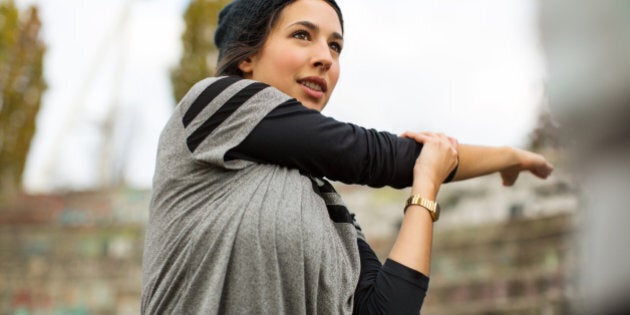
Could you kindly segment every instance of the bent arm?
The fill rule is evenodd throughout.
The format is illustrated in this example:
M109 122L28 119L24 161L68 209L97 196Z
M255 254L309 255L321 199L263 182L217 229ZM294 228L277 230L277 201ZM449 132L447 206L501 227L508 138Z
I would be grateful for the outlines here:
M354 305L353 314L418 314L423 304L429 284L429 279L426 275L388 258L382 266L377 256L366 242L359 238L357 242L360 255L361 270L354 297Z
M548 177L553 170L553 166L541 155L528 151L506 146L498 147L484 146L464 144L459 144L456 139L440 134L448 139L450 143L456 147L458 152L458 167L454 176L453 180L457 181L487 175L496 172L500 172L504 186L510 186L515 182L521 171L528 171L538 177L543 179ZM428 132L413 132L407 131L401 136L421 142L423 138L436 134Z
M409 205L405 213L400 230L385 265L381 268L375 256L367 244L359 240L359 247L361 259L361 274L355 295L355 313L360 314L380 313L387 314L419 314L427 290L429 278L433 230L433 221L428 211L419 205ZM417 195L430 200L435 200L441 183L454 168L457 162L457 155L456 144L450 142L446 136L437 134L416 135L419 142L424 143L424 147L413 168L413 185L411 191L413 195Z
M419 205L411 205L407 209L397 238L391 250L389 258L428 276L430 272L430 266L433 230L433 221L428 211ZM417 160L413 172L414 178L411 193L430 200L436 200L439 189L443 180L455 167L458 153L455 146L443 135L431 134L429 135L419 135L417 139L425 144L424 148Z

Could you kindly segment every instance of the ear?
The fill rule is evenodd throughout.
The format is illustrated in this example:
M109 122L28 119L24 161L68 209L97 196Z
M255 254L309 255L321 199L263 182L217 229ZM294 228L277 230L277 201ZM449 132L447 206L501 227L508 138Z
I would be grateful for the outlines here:
M246 57L245 59L239 62L238 67L243 73L245 75L251 75L252 71L253 73L254 63L251 57Z

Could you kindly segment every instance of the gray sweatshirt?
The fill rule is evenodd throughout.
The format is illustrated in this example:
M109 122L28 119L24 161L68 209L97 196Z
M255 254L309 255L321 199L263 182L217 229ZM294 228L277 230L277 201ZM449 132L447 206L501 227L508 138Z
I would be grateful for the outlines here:
M352 312L353 295L359 276L359 256L357 246L357 231L351 223L332 220L325 204L341 203L336 193L328 193L323 200L314 189L313 181L294 169L242 160L224 161L226 152L238 145L269 112L291 98L276 89L260 83L229 78L207 78L196 84L181 101L161 134L143 257L142 314L344 314Z

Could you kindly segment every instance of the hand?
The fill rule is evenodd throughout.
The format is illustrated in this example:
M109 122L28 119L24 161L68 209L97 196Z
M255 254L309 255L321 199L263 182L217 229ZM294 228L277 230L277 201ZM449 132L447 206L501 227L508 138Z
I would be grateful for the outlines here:
M439 187L457 164L458 158L458 154L457 150L458 144L456 139L447 136L441 133L423 132L411 132L407 131L400 136L409 138L423 144L423 148L419 156L416 161L414 168L414 182L419 179L427 180L432 183L435 187Z
M542 179L547 178L553 170L553 165L548 162L543 156L529 151L518 149L513 149L516 156L517 161L519 161L517 165L512 166L500 171L504 187L505 186L512 186L517 179L521 171L529 171L534 175Z

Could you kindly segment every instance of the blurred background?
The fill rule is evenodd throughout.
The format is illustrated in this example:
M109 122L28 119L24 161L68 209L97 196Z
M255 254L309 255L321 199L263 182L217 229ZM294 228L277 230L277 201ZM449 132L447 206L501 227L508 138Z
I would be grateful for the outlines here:
M630 309L625 300L630 284L630 252L625 244L630 217L627 210L630 173L628 137L630 58L630 1L547 0L543 1L519 0L399 0L389 3L372 0L338 0L345 19L345 44L341 59L342 76L324 115L397 134L407 130L442 131L465 143L526 148L544 154L557 168L546 182L524 173L514 187L502 187L498 175L443 186L439 199L444 212L435 230L431 284L423 314L625 314ZM159 132L178 101L193 83L213 73L217 55L212 40L218 12L229 0L0 0L0 314L139 314L143 239ZM386 257L396 234L408 190L372 189L338 183L337 188L358 219L381 260Z

